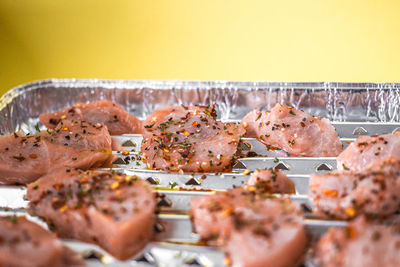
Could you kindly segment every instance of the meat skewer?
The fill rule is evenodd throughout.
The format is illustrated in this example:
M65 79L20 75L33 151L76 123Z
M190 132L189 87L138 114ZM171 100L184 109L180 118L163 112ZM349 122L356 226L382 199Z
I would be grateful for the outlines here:
M29 202L29 214L43 218L48 224L50 229L56 232L59 237L74 239L99 245L115 257L121 260L128 259L143 249L153 236L153 228L155 216L155 198L150 185L145 181L135 177L112 171L105 172L93 171L84 171L67 168L62 168L45 176L28 186L27 198Z

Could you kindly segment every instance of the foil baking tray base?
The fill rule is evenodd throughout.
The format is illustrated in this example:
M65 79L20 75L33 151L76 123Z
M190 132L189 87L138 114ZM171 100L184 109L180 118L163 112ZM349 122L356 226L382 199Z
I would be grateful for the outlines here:
M400 129L400 85L384 83L330 83L240 82L214 81L208 82L184 81L142 81L52 79L27 84L13 89L0 98L0 135L17 131L33 133L39 122L38 117L41 113L53 112L80 102L88 102L106 98L115 101L132 114L142 119L150 115L154 109L169 105L202 105L215 104L219 120L239 122L246 113L254 109L270 109L277 103L293 106L315 116L325 117L331 120L345 147L358 136L391 133ZM322 173L336 168L336 158L294 158L279 150L269 150L255 139L244 138L243 142L248 145L249 150L261 156L257 158L241 158L233 168L233 173L208 174L169 173L145 169L140 153L141 135L123 135L112 137L121 147L121 151L112 151L119 159L118 169L128 174L136 175L151 182L159 195L164 196L164 204L159 219L165 230L157 234L156 240L148 245L138 259L134 259L124 262L118 262L97 246L74 241L64 240L65 244L82 253L92 250L104 255L103 262L98 260L87 260L88 266L102 266L106 264L121 266L192 266L197 263L204 266L222 266L223 253L213 248L197 245L198 237L194 234L187 213L189 202L192 197L210 194L246 184L249 176L243 174L243 170L275 167L285 172L294 183L296 188L296 194L289 197L294 201L306 206L309 211L313 209L312 202L307 196L310 173ZM0 214L26 214L27 201L23 198L26 193L25 187L0 186ZM347 223L339 221L327 221L315 219L308 211L305 223L310 236L316 238L330 227L343 227ZM39 218L27 217L45 226Z

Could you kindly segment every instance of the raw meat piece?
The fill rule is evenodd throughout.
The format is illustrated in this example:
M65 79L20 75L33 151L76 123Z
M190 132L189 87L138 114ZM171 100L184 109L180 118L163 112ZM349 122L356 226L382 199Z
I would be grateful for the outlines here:
M28 186L29 213L42 217L48 224L60 237L80 240L97 244L103 248L116 258L123 260L130 258L142 250L152 237L155 217L155 198L150 184L139 178L112 171L101 172L97 171L85 171L63 168L41 178Z
M359 215L366 214L372 217L382 217L389 216L400 210L400 197L397 192L400 192L400 158L395 158L391 157L376 161L363 171L358 173L337 171L320 175L312 174L310 182L310 195L314 200L317 210L318 215L330 218L343 219L351 219Z
M255 190L258 192L274 194L273 193L289 194L293 194L297 191L295 191L294 183L283 173L277 169L270 169L266 170L257 170L253 172L248 182L248 186L249 190Z
M110 166L113 158L111 151L111 139L106 126L96 126L89 123L66 120L62 122L53 130L42 131L31 135L24 135L19 133L15 133L10 135L0 136L0 184L25 184L33 181L55 169L64 166L86 169L105 166Z
M342 145L338 135L333 127L327 119L315 118L304 112L291 107L276 104L274 108L270 111L262 112L254 110L245 116L242 123L248 133L245 137L254 137L264 144L270 146L276 147L284 150L292 156L323 157L330 157L337 156L342 150Z
M268 198L242 188L235 189L209 196L194 198L190 202L192 220L195 230L203 240L215 245L223 245L227 254L232 260L234 266L250 267L265 266L295 266L305 251L307 240L303 222L303 216L299 205L286 198Z
M66 247L57 239L55 235L36 224L28 220L23 216L7 216L5 217L0 217L0 266L13 266L17 267L46 266L84 266L85 262L73 251ZM70 257L65 258L66 254Z
M111 135L142 133L142 122L134 116L125 111L121 106L112 101L106 100L102 100L86 104L84 103L77 103L72 107L64 109L54 113L45 113L40 115L40 120L47 128L55 128L60 121L67 120L85 121L94 124L99 124L106 125Z
M229 170L241 136L244 132L243 128L233 123L223 123L216 120L216 114L213 106L174 106L163 108L155 111L144 123L145 132L141 149L144 155L144 159L149 168L170 171L199 172L217 172Z
M371 267L381 266L390 267L395 267L399 266L400 258L400 229L398 225L391 226L368 223L364 218L360 218L355 221L348 224L348 226L342 229L331 228L327 233L322 236L315 248L315 261L322 267L356 267L354 266Z
M343 151L337 158L337 166L338 170L349 170L358 172L363 170L369 166L373 162L379 159L385 158L391 156L400 157L400 132L395 134L388 134L377 136L360 136Z

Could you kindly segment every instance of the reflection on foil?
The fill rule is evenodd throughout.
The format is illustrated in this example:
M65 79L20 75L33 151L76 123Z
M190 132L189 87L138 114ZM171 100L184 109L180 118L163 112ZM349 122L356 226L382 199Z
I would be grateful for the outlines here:
M315 116L323 116L335 121L341 121L400 122L399 110L400 98L399 92L400 84L378 83L337 83L333 82L321 83L251 82L236 82L214 81L205 82L187 81L151 81L129 80L87 80L65 79L50 79L23 85L13 89L0 98L0 134L16 131L33 132L40 113L52 112L74 104L78 102L88 102L103 99L109 99L115 101L121 105L129 112L142 119L150 115L153 110L168 105L193 105L197 104L204 105L215 103L220 119L225 120L239 120L249 111L254 108L261 109L270 109L277 103L293 106Z

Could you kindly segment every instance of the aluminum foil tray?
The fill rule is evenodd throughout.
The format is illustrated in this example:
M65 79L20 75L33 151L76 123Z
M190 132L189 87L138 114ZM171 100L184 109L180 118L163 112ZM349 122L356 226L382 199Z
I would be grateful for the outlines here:
M176 105L215 104L219 118L224 121L240 121L245 114L254 108L263 109L270 109L277 103L286 104L305 111L313 115L330 118L345 147L358 136L388 133L400 130L400 105L399 84L373 83L295 83L273 82L236 82L214 81L207 82L185 81L146 81L53 79L35 82L15 88L0 98L0 134L7 134L15 131L34 132L40 113L53 112L78 102L87 102L103 99L109 99L117 102L129 112L144 120L154 109L168 105ZM330 227L342 227L346 222L320 220L311 216L313 205L308 196L309 174L334 170L336 166L336 158L299 158L289 157L280 151L269 151L255 139L247 138L243 140L243 149L257 153L259 157L239 159L232 172L219 174L211 173L204 174L170 173L145 169L145 165L140 160L141 135L124 135L113 137L121 147L121 151L112 151L117 157L115 166L127 174L136 175L152 183L159 196L159 206L161 210L157 227L158 232L156 240L148 245L142 254L135 259L124 262L118 262L97 246L65 240L66 244L90 258L97 258L88 261L89 266L117 265L126 266L223 266L223 255L220 251L200 244L197 235L193 233L188 214L189 201L192 197L210 194L237 186L245 185L248 177L246 169L253 169L274 167L283 170L295 184L296 194L289 197L294 201L301 203L306 213L305 225L311 237L315 239ZM26 214L25 210L27 203L23 198L26 191L24 187L1 186L0 191L0 214ZM43 224L38 218L31 218L37 222Z

